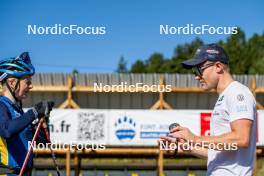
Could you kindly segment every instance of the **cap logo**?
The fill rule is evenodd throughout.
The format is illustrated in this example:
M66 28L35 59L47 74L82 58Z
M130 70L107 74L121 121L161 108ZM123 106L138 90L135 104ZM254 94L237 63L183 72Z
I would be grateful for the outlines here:
M209 49L205 51L208 53L211 54L219 54L219 51L211 49Z
M199 54L201 51L201 49L197 49L195 54Z

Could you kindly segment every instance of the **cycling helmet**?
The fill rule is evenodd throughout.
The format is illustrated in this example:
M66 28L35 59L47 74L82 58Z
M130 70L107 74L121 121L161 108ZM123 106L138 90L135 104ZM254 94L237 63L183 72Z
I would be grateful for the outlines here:
M30 57L28 52L23 52L23 53L16 57L15 58L11 58L0 61L0 82L5 80L10 77L18 78L19 79L25 76L33 76L35 72L35 68L34 67L31 63Z

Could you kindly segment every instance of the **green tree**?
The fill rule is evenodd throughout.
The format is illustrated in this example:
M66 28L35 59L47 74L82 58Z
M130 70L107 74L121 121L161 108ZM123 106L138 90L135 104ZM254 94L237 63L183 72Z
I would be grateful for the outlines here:
M132 64L130 72L133 73L145 73L146 71L145 70L145 66L144 62L140 60L135 60L137 61L133 64Z
M152 54L148 60L146 62L146 72L149 73L161 73L161 69L160 69L164 62L164 58L162 54L158 53L153 53L155 54Z
M175 73L189 73L192 71L184 69L181 64L184 60L192 58L195 53L196 49L203 44L202 40L198 38L197 38L194 40L189 44L187 43L183 45L178 45L175 50L174 53L174 55L171 60L173 61L169 63L170 71L170 72Z
M251 37L247 43L245 54L246 59L250 61L250 65L247 66L249 75L250 74L264 74L264 33L261 35L255 34Z
M223 40L216 42L226 50L229 56L230 63L229 63L232 74L264 74L264 33L261 35L255 34L247 40L244 32L239 28L237 34L230 35L225 41ZM183 68L181 64L184 60L192 58L194 56L195 52L199 46L203 45L203 40L197 38L190 43L186 43L182 45L177 45L174 51L174 55L169 59L165 59L162 54L158 53L153 54L146 60L137 60L132 66L130 72L135 73L190 73L190 71Z
M249 64L247 58L245 58L245 54L246 42L245 33L240 29L238 29L238 33L236 34L234 34L227 38L227 42L222 45L224 47L228 54L230 59L229 60L230 68L232 73L240 74L247 73L247 69L245 65Z
M127 63L122 55L119 60L118 65L116 72L119 73L127 73L128 71L127 67Z
M72 74L72 75L76 75L80 73L79 72L77 69L73 69Z

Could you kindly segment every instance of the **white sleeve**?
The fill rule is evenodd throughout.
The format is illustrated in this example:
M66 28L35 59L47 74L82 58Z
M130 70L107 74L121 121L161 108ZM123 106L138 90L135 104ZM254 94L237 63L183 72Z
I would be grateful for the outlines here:
M249 119L254 121L255 113L255 109L256 105L255 100L253 96L250 92L246 91L238 90L237 91L232 93L233 94L228 97L229 112L230 120L231 122L240 119Z

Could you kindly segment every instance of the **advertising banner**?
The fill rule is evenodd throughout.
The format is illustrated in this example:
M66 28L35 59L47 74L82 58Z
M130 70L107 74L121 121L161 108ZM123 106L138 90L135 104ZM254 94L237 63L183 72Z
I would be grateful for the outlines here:
M207 110L115 110L82 109L76 110L63 110L57 109L51 112L50 125L51 139L53 143L62 144L69 143L82 144L101 144L115 146L155 146L160 136L166 136L169 131L168 129L170 124L177 123L182 126L187 127L196 135L210 135L210 125L211 111ZM264 145L264 111L258 111L257 126L257 137L258 145Z

